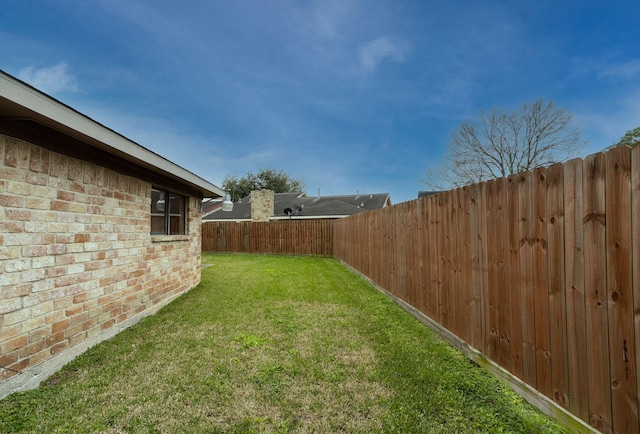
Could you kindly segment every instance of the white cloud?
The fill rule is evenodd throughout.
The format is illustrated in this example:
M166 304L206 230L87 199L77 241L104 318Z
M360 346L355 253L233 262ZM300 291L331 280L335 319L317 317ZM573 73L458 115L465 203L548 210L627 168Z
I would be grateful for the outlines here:
M32 66L26 67L21 69L18 74L18 78L28 83L44 93L74 92L78 91L78 85L76 79L68 71L68 64L65 62L61 62L53 66L37 69Z
M402 46L393 42L389 39L385 37L379 37L362 46L359 51L359 60L361 65L366 69L372 71L376 69L380 63L388 59L393 61L400 62L404 60L405 50Z

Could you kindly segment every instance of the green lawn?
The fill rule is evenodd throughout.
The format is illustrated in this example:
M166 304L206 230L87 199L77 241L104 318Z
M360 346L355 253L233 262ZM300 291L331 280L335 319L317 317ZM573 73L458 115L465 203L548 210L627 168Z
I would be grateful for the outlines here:
M563 432L561 428L441 340L370 285L334 260L322 258L242 255L203 255L203 262L213 266L203 269L203 283L153 316L86 352L36 390L14 394L0 401L0 432L101 432L235 433L290 432L303 433L438 432Z

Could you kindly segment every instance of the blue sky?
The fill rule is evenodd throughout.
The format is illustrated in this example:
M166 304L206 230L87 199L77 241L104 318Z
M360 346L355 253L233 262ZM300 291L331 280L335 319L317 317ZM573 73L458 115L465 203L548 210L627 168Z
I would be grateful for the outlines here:
M227 173L242 176L266 167L280 169L306 183L308 195L326 195L389 192L393 203L415 199L426 170L442 164L451 132L482 109L501 108L509 110L542 97L572 113L588 144L579 157L594 153L617 141L627 131L640 125L640 2L636 0L431 1L373 0L3 0L0 12L0 68L219 186Z

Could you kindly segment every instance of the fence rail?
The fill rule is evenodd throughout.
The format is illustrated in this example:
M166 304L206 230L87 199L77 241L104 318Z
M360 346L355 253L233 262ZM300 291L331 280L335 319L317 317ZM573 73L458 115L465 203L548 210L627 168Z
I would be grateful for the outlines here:
M331 256L333 252L333 229L332 220L279 220L267 222L207 222L202 224L202 250L208 252L234 252L276 254L284 254L317 255Z

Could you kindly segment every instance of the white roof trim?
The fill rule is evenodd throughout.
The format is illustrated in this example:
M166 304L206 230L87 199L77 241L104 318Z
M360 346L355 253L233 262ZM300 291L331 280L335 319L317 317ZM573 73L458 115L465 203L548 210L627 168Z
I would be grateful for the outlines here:
M334 215L312 216L290 216L292 217L284 216L270 216L268 221L293 220L312 220L335 219L339 219L349 217L353 215L357 215L358 213L354 214L348 215ZM253 220L249 218L228 219L219 219L203 218L203 222L250 222ZM213 213L208 215L211 216Z
M292 217L284 216L274 216L270 217L270 220L296 220L319 219L336 219L350 217L348 216L359 214L357 213L355 214L329 215L313 216L314 215L304 216L290 216Z
M0 97L4 98L23 107L33 114L34 118L46 125L67 133L74 132L91 140L91 144L163 175L174 177L202 191L205 197L225 196L225 191L209 182L121 135L64 104L0 70Z

